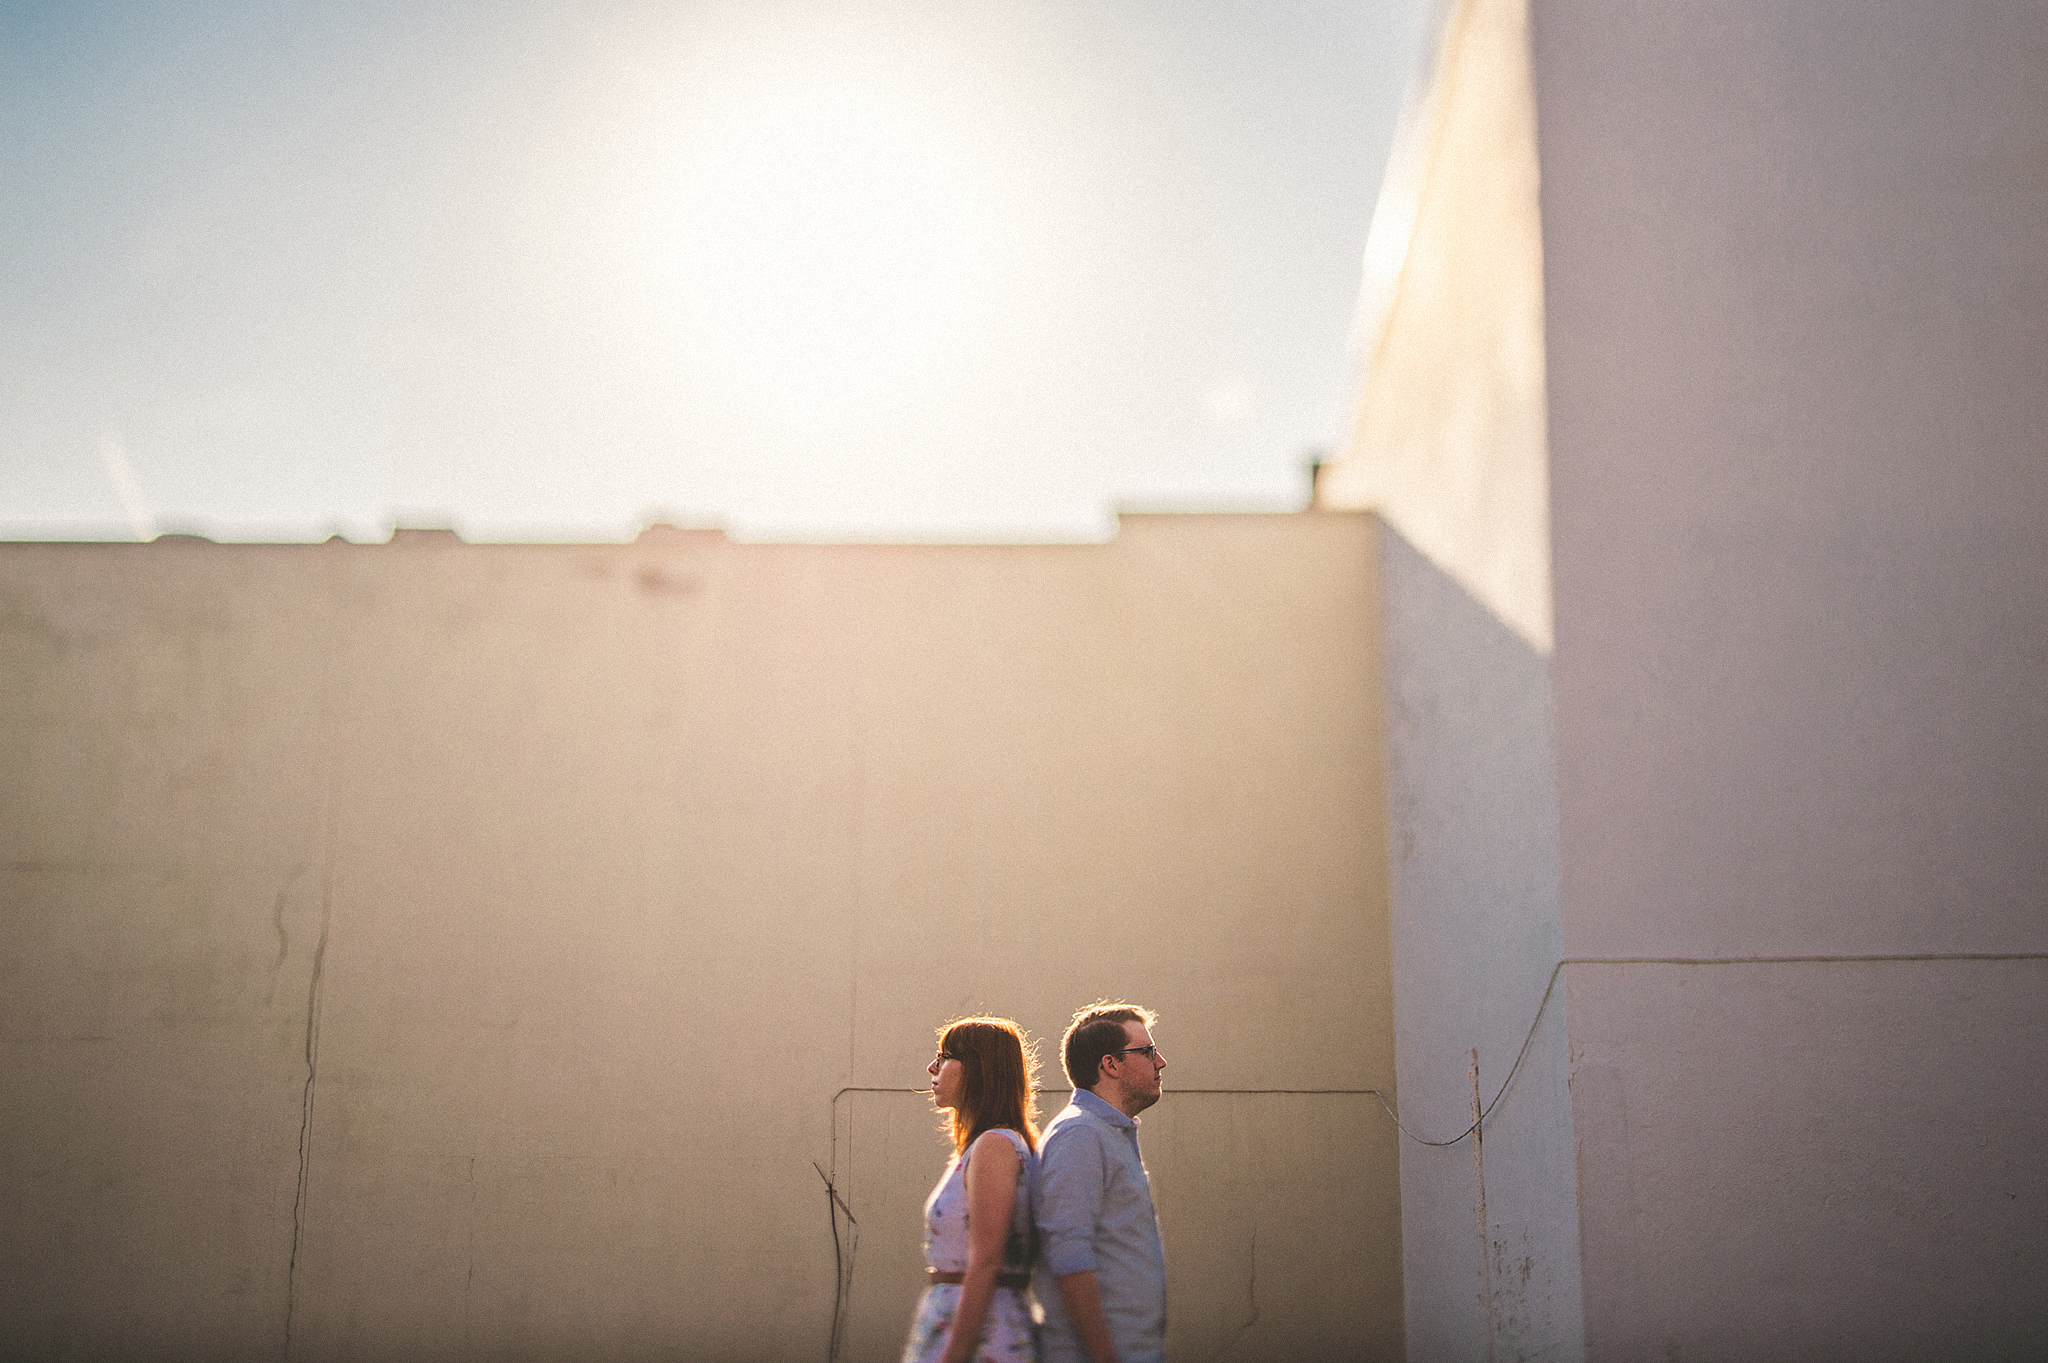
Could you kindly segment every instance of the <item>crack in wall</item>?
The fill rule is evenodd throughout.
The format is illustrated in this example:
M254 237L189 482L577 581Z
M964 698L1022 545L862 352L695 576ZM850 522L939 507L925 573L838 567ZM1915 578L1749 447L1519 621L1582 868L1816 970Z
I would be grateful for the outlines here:
M1257 1299L1257 1230L1255 1221L1250 1230L1247 1278L1247 1294L1249 1305L1249 1314L1209 1357L1213 1360L1225 1357L1258 1322L1261 1314Z
M273 927L278 940L277 954L270 971L271 979L264 998L266 1008L273 1002L279 978L288 956L289 938L285 920L292 887L308 868L303 864L293 866L278 891L273 906Z
M317 1058L325 952L328 944L331 903L331 857L327 885L323 886L321 928L314 954L308 992L305 1052L306 1074L302 1092L302 1120L298 1148L298 1173L293 1212L293 1239L287 1274L287 1296L283 1354L288 1363L291 1355L296 1298L296 1271L306 1220L306 1198L309 1184L311 1138L316 1092Z
M273 909L273 925L279 942L277 956L272 968L273 976L282 969L288 953L289 940L284 918L288 901L290 878L288 877L286 885L281 887L275 898Z
M323 771L319 812L319 895L320 921L307 990L304 1056L305 1077L302 1089L297 1178L293 1203L291 1248L287 1266L283 1361L289 1363L295 1341L297 1268L305 1242L323 993L325 955L328 947L338 858L344 687L346 682L337 662L327 670L324 700L326 722L322 725ZM339 616L330 616L330 657L336 660L346 657L344 630ZM302 862L293 869L287 888L311 868ZM282 951L286 944L281 913L278 924Z
M1256 1295L1257 1264L1256 1257L1256 1224L1254 1223L1250 1234L1247 1290L1250 1313L1237 1332L1239 1338L1256 1325L1261 1314Z
M466 1270L463 1306L463 1338L465 1359L471 1356L471 1309L474 1275L474 1250L476 1210L475 1155L471 1154L468 1158L469 1221L466 1248Z

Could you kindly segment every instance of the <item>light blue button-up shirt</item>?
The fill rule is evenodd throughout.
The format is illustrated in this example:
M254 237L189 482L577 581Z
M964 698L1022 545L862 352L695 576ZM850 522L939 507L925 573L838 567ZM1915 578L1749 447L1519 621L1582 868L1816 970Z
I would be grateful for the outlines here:
M1056 1279L1072 1272L1095 1271L1109 1328L1122 1363L1161 1363L1167 1312L1164 1255L1148 1178L1138 1147L1138 1122L1087 1090L1080 1090L1047 1127L1040 1143L1035 1211L1040 1239L1034 1286L1045 1313L1040 1363L1086 1363L1087 1355L1070 1322Z

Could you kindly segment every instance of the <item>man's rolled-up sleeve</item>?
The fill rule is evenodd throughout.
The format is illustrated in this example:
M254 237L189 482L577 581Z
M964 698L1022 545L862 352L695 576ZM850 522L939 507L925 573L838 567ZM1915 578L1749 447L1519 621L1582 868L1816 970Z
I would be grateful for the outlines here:
M1048 1266L1055 1278L1096 1268L1093 1237L1104 1186L1103 1151L1092 1131L1078 1125L1057 1131L1041 1153L1040 1177L1036 1209L1037 1222Z

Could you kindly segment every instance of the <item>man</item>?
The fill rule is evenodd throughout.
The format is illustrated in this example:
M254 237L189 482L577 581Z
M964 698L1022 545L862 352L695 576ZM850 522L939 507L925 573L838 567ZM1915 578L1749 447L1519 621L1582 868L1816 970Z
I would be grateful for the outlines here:
M1052 1120L1040 1141L1036 1218L1041 1241L1033 1283L1045 1313L1040 1363L1162 1363L1166 1312L1163 1250L1147 1174L1138 1151L1138 1114L1160 1101L1165 1062L1148 1031L1157 1017L1145 1008L1100 1003L1077 1014L1062 1040L1062 1062L1074 1090L1073 1101Z

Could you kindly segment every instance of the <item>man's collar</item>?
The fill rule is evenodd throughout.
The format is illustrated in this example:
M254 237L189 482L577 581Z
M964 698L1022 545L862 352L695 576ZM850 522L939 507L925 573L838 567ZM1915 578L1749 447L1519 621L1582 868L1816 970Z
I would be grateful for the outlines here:
M1129 1116L1088 1089L1076 1089L1071 1100L1076 1106L1116 1126L1127 1128L1136 1128L1138 1120Z

